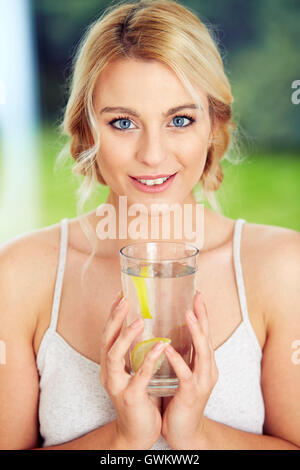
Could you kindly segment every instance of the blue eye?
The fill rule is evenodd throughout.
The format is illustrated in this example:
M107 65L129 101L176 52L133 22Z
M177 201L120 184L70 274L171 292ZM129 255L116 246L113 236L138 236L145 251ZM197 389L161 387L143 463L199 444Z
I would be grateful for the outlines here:
M128 129L130 130L131 128L129 127L131 122L130 118L127 116L120 116L116 118L109 122L109 126L110 125L116 130L121 131L125 131ZM118 122L120 122L120 126L122 127L116 127L114 124Z
M173 119L173 121L177 121L178 126L176 125L175 127L186 127L192 123L194 121L193 118L192 118L188 116L175 116ZM187 120L188 118L189 122L187 125L183 125L183 123L186 118Z
M121 118L117 119L111 122L114 123L119 121L121 128L117 127L118 130L127 130L129 128L131 120L127 118ZM124 128L123 126L124 124Z
M124 131L128 130L132 129L129 127L131 122L132 122L128 116L119 116L119 117L109 122L109 126L110 125L115 129L120 131ZM177 120L175 121L180 125L170 126L173 127L178 128L182 128L187 127L195 122L195 120L192 116L186 115L177 115L171 120L173 121ZM185 119L189 120L189 124L183 125ZM120 127L116 127L114 124L117 122L118 122L120 123Z

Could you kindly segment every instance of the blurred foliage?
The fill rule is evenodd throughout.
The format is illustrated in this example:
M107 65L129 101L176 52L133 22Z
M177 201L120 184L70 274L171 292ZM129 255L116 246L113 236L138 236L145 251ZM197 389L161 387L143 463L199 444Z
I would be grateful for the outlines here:
M270 148L279 147L283 149L299 146L300 142L300 106L294 105L291 101L292 90L291 86L292 82L300 77L300 50L299 46L300 32L299 28L300 14L300 1L283 0L265 0L259 3L258 28L261 32L256 44L249 44L235 55L232 65L233 89L240 120L251 136L256 139L258 143Z
M300 78L300 57L299 42L300 4L299 0L211 0L183 0L179 3L188 6L202 21L213 29L232 87L234 99L234 115L242 133L255 148L276 149L294 149L300 147L300 106L291 103L291 85L293 81ZM90 24L98 18L108 6L118 3L101 0L90 0L86 2L82 0L33 0L38 54L39 73L41 82L42 118L52 122L60 120L67 100L67 81L70 75L72 60L80 39Z

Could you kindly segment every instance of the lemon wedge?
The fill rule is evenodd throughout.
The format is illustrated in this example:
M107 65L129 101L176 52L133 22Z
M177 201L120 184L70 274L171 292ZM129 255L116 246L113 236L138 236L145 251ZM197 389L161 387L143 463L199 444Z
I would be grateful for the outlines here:
M135 286L141 311L141 314L143 318L151 319L152 317L151 313L150 312L146 286L145 279L141 277L136 276L132 276ZM142 276L147 276L148 274L148 266L143 266L140 271Z
M131 353L131 362L132 368L135 373L139 369L143 362L146 355L154 346L154 345L160 341L170 344L172 339L161 337L155 337L150 339L142 341L136 344L133 349ZM165 356L163 352L160 357L156 360L154 368L153 375L156 373L161 366Z

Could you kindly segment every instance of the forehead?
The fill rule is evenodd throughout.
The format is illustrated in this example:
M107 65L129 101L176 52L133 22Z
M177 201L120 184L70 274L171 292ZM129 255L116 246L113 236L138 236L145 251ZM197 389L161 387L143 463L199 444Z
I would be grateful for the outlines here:
M178 105L182 103L194 101L172 69L168 66L158 61L152 60L126 59L117 59L109 64L100 74L97 81L94 93L96 104L102 104L107 106L120 105L129 105L134 103L137 107L140 102L144 107L149 103L153 108L153 104L159 106L161 103L164 108ZM201 102L202 106L207 109L208 104L206 94L198 86L196 90Z

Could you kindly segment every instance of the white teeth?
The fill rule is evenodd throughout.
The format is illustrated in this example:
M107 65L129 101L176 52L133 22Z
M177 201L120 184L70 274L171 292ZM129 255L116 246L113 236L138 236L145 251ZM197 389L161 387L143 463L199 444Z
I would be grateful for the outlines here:
M166 181L169 177L164 177L166 178L161 178L149 180L139 179L137 180L142 183L150 186L158 184L161 184Z

